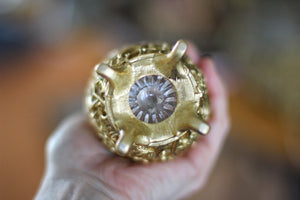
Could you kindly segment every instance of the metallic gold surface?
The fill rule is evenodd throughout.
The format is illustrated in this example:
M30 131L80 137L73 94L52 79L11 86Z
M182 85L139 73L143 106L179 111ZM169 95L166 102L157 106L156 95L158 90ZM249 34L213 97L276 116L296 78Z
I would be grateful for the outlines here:
M122 156L130 157L134 160L143 162L171 159L187 148L198 138L199 134L206 135L209 131L209 126L206 121L210 112L208 95L203 75L185 53L187 49L187 43L180 39L172 48L166 43L149 43L133 45L112 53L110 57L102 62L97 64L88 85L85 102L90 121L95 128L99 136L107 147L112 151ZM177 102L170 103L172 100Z

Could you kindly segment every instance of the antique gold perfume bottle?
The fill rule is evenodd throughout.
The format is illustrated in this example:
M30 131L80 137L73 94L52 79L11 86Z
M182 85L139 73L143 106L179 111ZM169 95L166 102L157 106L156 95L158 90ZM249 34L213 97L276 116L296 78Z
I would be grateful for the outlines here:
M210 127L206 121L210 113L209 101L205 82L202 73L186 54L187 44L184 40L180 40L172 47L167 43L143 43L126 47L111 54L107 59L96 65L89 82L85 99L85 104L91 124L95 127L97 134L108 148L119 155L128 157L136 161L163 161L171 159L185 150L198 138L199 134L206 135L209 131Z

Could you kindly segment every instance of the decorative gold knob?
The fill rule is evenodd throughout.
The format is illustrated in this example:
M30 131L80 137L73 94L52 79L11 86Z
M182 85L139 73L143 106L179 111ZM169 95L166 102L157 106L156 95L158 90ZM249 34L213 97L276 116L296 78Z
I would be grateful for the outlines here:
M187 49L187 43L180 39L172 48L166 43L151 43L139 44L127 47L119 51L115 51L111 56L96 66L88 85L85 102L90 121L105 145L112 151L122 156L130 157L134 160L143 162L171 159L187 148L198 138L199 134L206 135L209 131L209 126L206 121L210 113L209 102L206 85L202 73L188 57L185 53Z

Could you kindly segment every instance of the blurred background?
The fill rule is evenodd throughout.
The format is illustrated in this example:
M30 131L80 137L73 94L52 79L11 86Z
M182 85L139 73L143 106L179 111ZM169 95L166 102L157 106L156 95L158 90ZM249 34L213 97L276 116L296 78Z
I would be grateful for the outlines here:
M103 58L109 50L130 43L141 41L167 41L172 43L181 38L192 41L205 53L211 54L224 81L229 92L232 128L223 151L206 187L188 199L230 200L234 199L253 200L300 199L300 127L299 123L300 115L300 2L289 0L282 1L278 0L150 0L146 1L132 0L88 0L84 1L74 0L0 0L0 161L0 199L32 199L39 185L44 169L44 146L47 138L63 118L81 108L84 88L93 66Z

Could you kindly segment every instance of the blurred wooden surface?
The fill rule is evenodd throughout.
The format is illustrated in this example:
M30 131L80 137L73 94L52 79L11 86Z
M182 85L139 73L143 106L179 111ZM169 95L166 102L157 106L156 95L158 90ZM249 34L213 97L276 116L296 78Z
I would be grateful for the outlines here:
M109 42L95 37L77 36L62 44L48 49L36 49L24 57L6 64L13 69L0 76L1 80L0 86L1 90L1 107L0 158L0 199L31 199L36 191L43 173L44 163L44 147L46 139L56 126L57 120L60 116L61 108L69 102L79 101L82 96L86 82L92 68L107 52L110 48ZM286 156L286 119L282 119L278 113L264 109L263 105L252 105L239 94L231 96L232 133L231 137L250 148L260 148L263 153L288 160ZM297 145L291 145L292 151L298 151Z
M50 49L38 49L25 57L9 64L12 69L3 76L1 76L1 105L0 160L1 166L0 170L1 184L0 199L31 199L36 191L43 172L44 164L44 147L46 139L54 128L53 119L54 115L59 113L60 105L67 100L72 102L72 98L78 98L84 90L86 82L92 68L103 56L103 51L107 52L106 41L102 41L93 39L77 37L60 46Z

